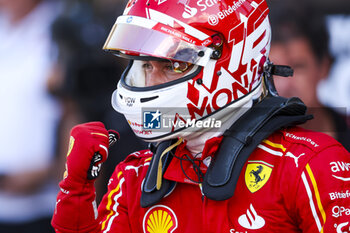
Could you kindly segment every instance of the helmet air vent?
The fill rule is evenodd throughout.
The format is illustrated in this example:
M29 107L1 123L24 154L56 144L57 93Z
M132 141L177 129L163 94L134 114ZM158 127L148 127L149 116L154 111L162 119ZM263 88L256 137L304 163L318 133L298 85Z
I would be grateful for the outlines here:
M140 102L143 103L150 101L151 101L158 98L160 96L152 96L154 97L142 98L141 97Z

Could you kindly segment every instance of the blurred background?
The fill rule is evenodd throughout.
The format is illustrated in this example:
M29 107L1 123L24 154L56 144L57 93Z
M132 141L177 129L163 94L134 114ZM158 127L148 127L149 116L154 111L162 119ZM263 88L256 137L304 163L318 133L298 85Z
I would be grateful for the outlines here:
M101 50L105 40L117 16L121 14L126 4L126 0L0 0L0 106L1 110L0 125L0 201L0 233L22 233L31 232L42 233L53 232L50 221L54 208L58 189L57 184L62 177L70 130L74 125L89 121L101 121L109 128L119 130L122 139L111 151L108 160L103 166L101 177L97 183L97 201L99 202L106 191L106 184L117 163L124 159L129 153L147 146L133 135L123 116L113 110L110 103L110 97L126 64L125 61L106 53ZM273 35L270 60L276 64L293 66L294 72L293 78L275 77L276 86L281 96L299 96L308 106L315 119L304 127L330 134L338 140L349 150L350 146L349 126L350 88L350 0L327 0L268 0Z

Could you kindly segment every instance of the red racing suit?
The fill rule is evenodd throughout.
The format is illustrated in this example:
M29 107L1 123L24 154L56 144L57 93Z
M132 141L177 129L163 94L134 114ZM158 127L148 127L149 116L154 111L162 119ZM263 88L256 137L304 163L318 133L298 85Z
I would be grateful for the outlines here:
M210 200L201 193L201 186L191 181L185 175L194 180L198 179L193 169L192 163L183 161L182 166L186 174L182 170L179 158L173 158L163 177L177 182L174 188L158 203L145 209L140 206L141 188L149 166L152 154L149 150L140 151L128 156L125 161L117 166L108 184L108 192L104 197L98 209L98 217L93 214L92 197L84 193L80 195L79 204L75 201L70 201L72 194L62 194L56 208L52 223L57 232L92 232L133 233L236 233L266 232L270 233L275 232L294 233L298 232L309 233L321 232L328 233L350 233L350 155L336 140L324 134L305 130L298 127L278 131L259 144L244 166L238 181L234 196L225 201L218 201ZM214 138L207 141L202 154L202 160L201 171L206 172L206 164L214 154L220 144L220 138ZM71 211L76 212L79 205L91 206L90 211L79 212L79 219L66 217L64 221L61 220L63 216L69 216ZM175 156L180 157L184 154L190 154L183 143L176 149Z

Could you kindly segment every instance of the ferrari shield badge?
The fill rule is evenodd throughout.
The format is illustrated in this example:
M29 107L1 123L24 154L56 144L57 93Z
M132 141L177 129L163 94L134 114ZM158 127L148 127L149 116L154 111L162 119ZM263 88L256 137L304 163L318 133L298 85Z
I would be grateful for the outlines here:
M245 174L245 181L246 185L250 192L254 193L260 189L266 184L270 177L273 167L273 165L271 165L263 161L248 161L248 163Z

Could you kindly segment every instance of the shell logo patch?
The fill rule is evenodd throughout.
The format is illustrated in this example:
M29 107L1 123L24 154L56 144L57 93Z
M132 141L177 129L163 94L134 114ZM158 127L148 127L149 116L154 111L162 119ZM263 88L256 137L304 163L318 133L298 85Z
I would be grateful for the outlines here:
M145 215L143 221L143 232L146 233L171 233L178 227L178 223L177 218L173 210L166 206L162 205L156 205L148 210Z
M245 173L245 182L247 187L251 193L253 193L257 191L263 187L266 184L270 177L273 167L274 166L263 161L248 161L248 164Z

